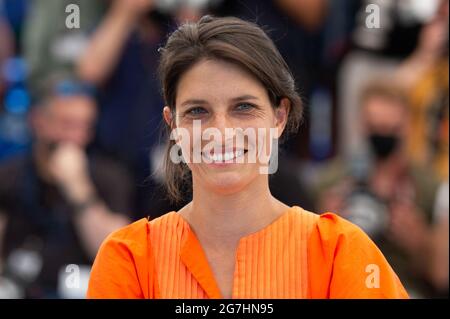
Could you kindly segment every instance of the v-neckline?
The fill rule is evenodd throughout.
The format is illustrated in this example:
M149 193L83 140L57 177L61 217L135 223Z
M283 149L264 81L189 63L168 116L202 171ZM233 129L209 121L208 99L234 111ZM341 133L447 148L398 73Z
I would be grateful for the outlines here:
M205 252L200 242L188 221L180 214L174 211L173 214L175 214L187 230L187 237L180 250L180 257L182 261L193 275L209 297L213 299L223 299L220 289L208 260ZM231 298L234 299L235 283L238 268L237 266L239 253L240 251L247 241L259 236L265 236L268 232L286 219L295 210L296 206L292 206L266 226L261 229L240 238L236 249L234 269L233 284Z

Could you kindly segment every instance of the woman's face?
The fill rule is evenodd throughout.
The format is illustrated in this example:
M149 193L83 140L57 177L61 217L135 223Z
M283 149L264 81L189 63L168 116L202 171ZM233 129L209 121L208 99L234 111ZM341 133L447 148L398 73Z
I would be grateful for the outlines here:
M229 194L240 191L258 178L267 183L267 177L261 178L261 166L267 167L272 140L280 136L285 126L287 118L289 103L287 99L283 99L278 109L272 107L266 90L261 83L244 70L233 64L221 61L204 59L197 63L180 78L177 90L175 115L167 106L164 110L164 117L168 123L174 123L176 129L185 133L176 135L177 144L182 148L183 156L192 172L194 187L199 184L216 193Z

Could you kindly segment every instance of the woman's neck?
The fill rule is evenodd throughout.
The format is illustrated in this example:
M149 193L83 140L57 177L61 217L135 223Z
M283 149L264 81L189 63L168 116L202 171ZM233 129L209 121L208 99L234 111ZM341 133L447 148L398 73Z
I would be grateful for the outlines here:
M267 180L263 180L268 176L260 176L243 190L232 194L225 195L212 192L202 185L194 184L193 200L179 212L189 223L198 237L202 242L206 242L210 245L227 245L235 246L240 238L255 232L265 227L283 214L289 207L276 199L272 196L269 189Z

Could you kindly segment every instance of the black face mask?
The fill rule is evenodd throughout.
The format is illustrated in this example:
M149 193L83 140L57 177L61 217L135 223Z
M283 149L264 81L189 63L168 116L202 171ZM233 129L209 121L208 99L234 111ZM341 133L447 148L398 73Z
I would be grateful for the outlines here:
M384 159L391 155L398 145L399 139L396 135L392 135L369 134L369 140L370 144L375 156L379 159Z

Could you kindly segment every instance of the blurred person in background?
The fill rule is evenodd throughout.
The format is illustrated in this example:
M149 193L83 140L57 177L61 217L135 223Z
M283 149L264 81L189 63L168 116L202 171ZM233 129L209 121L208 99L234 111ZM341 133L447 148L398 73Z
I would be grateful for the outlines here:
M64 297L84 297L85 280L88 276L89 268L102 240L112 231L129 223L131 186L127 173L121 166L100 154L87 152L87 148L92 138L97 116L97 107L93 98L82 84L71 80L65 80L49 86L48 93L40 99L30 114L30 123L34 137L32 152L16 158L12 158L0 166L0 234L2 271L0 279L0 296L5 297L53 298ZM80 289L74 290L66 286L67 265L76 265L80 278Z
M429 241L431 237L431 227L435 196L438 182L428 168L415 165L410 162L406 149L406 142L409 129L410 106L406 95L399 86L385 79L380 79L369 84L363 91L361 96L360 123L364 130L364 137L370 148L370 157L362 156L350 162L339 160L334 161L321 174L318 184L318 193L317 200L319 211L335 211L364 229L377 244L390 262L412 297L428 297L433 295L427 275L430 252Z
M438 11L441 0L431 0L427 1L417 0L362 0L360 4L360 9L356 15L355 28L352 35L352 48L343 61L339 71L337 82L338 90L338 96L339 154L349 159L355 153L367 150L368 146L361 133L363 130L358 119L359 99L358 94L368 83L379 77L389 77L415 49L418 43L422 27L432 21ZM378 20L379 24L372 24Z
M448 31L449 23L449 0L443 0L435 16L421 31L417 47L408 59L404 61L397 72L398 81L409 94L411 102L411 131L408 135L407 148L410 158L421 165L430 165L442 182L448 180L449 168L449 67L448 56L449 35Z

